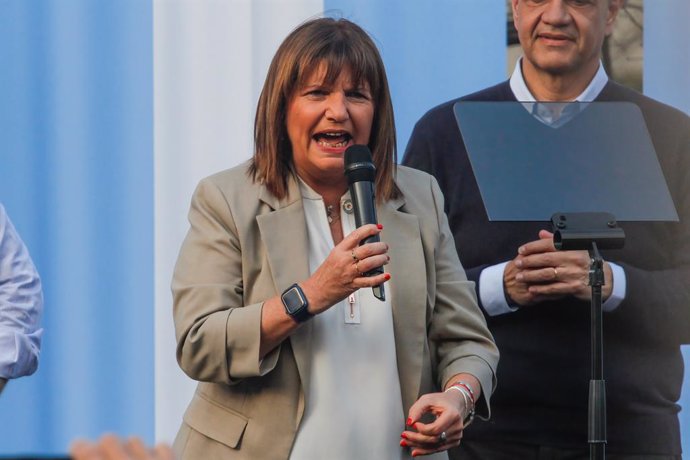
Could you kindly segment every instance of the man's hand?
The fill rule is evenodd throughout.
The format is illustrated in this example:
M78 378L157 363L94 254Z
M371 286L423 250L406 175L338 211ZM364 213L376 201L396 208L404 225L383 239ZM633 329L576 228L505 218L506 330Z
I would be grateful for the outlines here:
M525 244L518 249L518 255L508 263L504 272L504 289L508 300L521 306L528 306L550 300L554 300L567 296L572 296L581 300L589 300L591 296L591 289L589 285L589 272L591 261L588 251L557 251L554 246L552 233L542 229L539 233L539 239ZM605 301L612 293L612 273L609 263L604 263L605 284L602 290L602 297Z

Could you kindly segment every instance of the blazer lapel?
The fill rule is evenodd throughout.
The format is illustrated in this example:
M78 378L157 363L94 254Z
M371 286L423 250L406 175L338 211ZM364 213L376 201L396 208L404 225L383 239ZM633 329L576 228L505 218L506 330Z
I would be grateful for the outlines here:
M420 389L424 344L426 336L426 269L419 224L417 216L405 213L400 210L404 204L404 199L399 198L379 207L378 220L384 227L380 238L389 245L390 264L385 267L391 275L391 281L387 292L390 296L392 308L398 368L404 407L409 408L418 397Z
M309 245L304 211L299 187L295 180L291 178L288 185L288 198L279 201L264 188L259 198L274 210L257 216L257 221L273 278L276 292L280 294L293 283L307 279L310 275L308 259ZM310 321L301 326L299 331L289 338L302 383L307 382L310 369L311 338L312 326Z

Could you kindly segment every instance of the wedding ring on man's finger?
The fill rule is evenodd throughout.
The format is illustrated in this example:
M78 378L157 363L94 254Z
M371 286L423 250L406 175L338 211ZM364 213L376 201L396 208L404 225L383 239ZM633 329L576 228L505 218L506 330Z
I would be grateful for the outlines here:
M447 435L445 431L443 431L438 437L438 441L440 444L444 444L445 443L447 439Z
M558 271L556 267L552 267L553 271L553 279L556 280L558 279Z
M351 256L355 264L359 261L359 260L355 253L354 249L352 250L351 251Z

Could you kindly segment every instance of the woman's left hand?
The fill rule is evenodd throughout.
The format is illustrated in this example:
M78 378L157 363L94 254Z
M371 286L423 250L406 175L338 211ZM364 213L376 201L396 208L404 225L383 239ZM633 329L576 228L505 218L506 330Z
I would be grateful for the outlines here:
M401 434L400 446L410 448L413 457L440 452L459 445L462 437L464 427L462 415L466 412L465 403L460 393L456 391L449 391L426 394L419 398L410 408L409 417L406 424L409 428ZM437 418L431 423L423 423L419 421L426 412L433 415Z

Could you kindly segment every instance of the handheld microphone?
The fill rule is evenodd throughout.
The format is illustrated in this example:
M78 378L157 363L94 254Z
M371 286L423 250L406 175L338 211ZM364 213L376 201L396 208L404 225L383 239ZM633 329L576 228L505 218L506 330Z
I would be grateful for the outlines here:
M344 167L354 210L355 222L357 227L367 224L377 224L375 204L375 188L374 183L376 171L369 148L364 145L352 145L346 149L344 156ZM385 293L383 284L372 287L374 296L381 301L385 301ZM384 273L382 265L366 272L364 276L373 276ZM366 238L359 243L362 244L381 241L378 234Z

